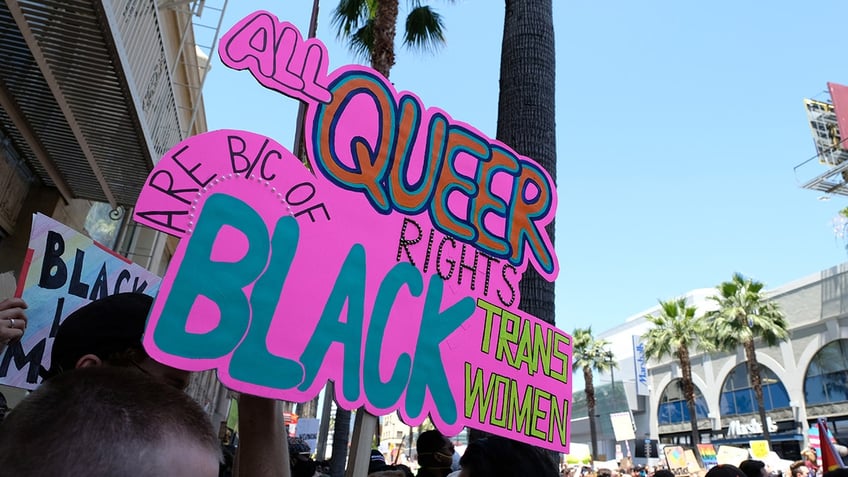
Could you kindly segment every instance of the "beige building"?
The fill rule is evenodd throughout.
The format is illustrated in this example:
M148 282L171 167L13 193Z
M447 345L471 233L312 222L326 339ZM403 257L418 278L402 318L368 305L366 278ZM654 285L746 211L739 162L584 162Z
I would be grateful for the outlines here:
M126 0L26 1L6 0L0 3L0 134L0 293L8 297L23 263L30 231L32 213L41 212L86 234L155 273L162 274L176 244L166 236L133 223L130 212L154 163L171 147L186 137L206 131L202 88L227 1ZM221 422L228 396L225 389L207 376L199 376L189 389L213 417L213 422ZM1 390L14 404L21 394L5 388Z
M800 450L807 444L807 431L819 417L826 417L836 438L844 444L848 442L848 294L848 264L842 264L770 290L767 294L780 305L788 319L790 336L787 341L771 348L757 342L757 357L762 369L765 405L772 449L786 459L796 459ZM616 328L599 333L598 337L611 341L618 367L615 373L616 382L612 386L609 374L596 376L596 392L598 396L599 454L608 459L615 458L617 443L621 452L626 452L624 442L616 443L609 417L614 412L630 412L634 419L636 440L628 443L637 460L646 458L645 449L655 457L658 445L671 444L691 445L689 412L680 388L681 371L676 361L666 358L662 362L650 361L645 362L644 386L639 386L639 352L633 341L633 336L641 336L650 326L643 316L659 311L654 308L635 315ZM749 378L743 349L734 353L704 353L692 350L693 380L696 387L696 410L701 442L747 447L749 441L763 438L762 428ZM590 443L583 389L575 389L571 442ZM714 289L699 289L686 294L687 304L697 306L701 314L714 305L707 297L716 293Z

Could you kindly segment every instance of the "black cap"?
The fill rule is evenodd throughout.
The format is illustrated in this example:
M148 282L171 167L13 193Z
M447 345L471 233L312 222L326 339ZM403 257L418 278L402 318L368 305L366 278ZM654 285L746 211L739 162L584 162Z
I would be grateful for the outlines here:
M51 355L51 366L49 370L42 370L42 377L46 379L73 369L80 358L88 354L93 354L106 361L113 355L134 349L143 351L142 338L147 318L153 302L153 297L139 293L120 293L89 303L70 314L59 327L53 345Z

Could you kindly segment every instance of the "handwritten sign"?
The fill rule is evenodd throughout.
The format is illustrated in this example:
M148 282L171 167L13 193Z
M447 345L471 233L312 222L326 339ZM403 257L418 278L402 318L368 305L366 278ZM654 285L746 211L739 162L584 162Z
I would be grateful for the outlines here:
M701 444L697 444L698 450L705 468L708 470L718 465L717 454L715 448L712 444Z
M28 303L27 315L28 319L27 330L21 341L9 344L0 355L0 384L29 389L35 389L41 381L40 374L41 368L50 369L53 339L62 321L74 311L91 301L122 292L136 292L155 294L161 279L142 267L114 254L84 235L42 214L36 214L33 218L32 229L27 258L20 280L23 286L22 298Z
M328 73L326 47L315 39L304 40L296 28L266 12L255 12L224 34L219 51L225 65L250 71L262 85L307 103L306 148L316 176L274 139L245 131L220 130L189 138L168 151L149 176L135 209L135 220L181 238L152 309L144 347L158 361L187 370L218 369L220 380L233 389L277 399L305 401L318 394L327 380L335 380L339 405L348 409L362 407L379 416L397 411L406 424L417 425L429 415L440 430L453 435L466 425L559 451L568 449L571 338L564 332L519 310L518 282L529 265L550 281L558 274L557 259L545 228L553 219L557 201L552 179L539 165L437 108L427 108L410 92L397 92L387 80L369 68L349 65Z

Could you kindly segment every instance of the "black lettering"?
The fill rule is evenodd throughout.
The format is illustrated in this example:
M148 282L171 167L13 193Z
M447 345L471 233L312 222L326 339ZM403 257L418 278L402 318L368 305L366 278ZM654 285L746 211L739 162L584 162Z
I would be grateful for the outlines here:
M87 298L89 287L89 285L81 282L82 269L85 257L85 252L77 248L74 265L68 292L81 298Z
M246 177L247 176L251 175L255 167L259 162L265 149L270 141L270 139L266 138L262 146L259 151L254 160L250 165L249 169L245 173Z
M23 349L19 341L8 344L0 366L0 377L6 377L8 373L10 364L13 362L16 370L21 370L28 365L26 381L33 384L37 382L45 349L46 339L42 339L31 349L29 353L24 353Z
M128 270L124 269L119 272L113 291L113 294L121 293L122 289L122 282L129 282L131 276Z
M96 300L104 298L108 296L108 286L107 279L108 277L106 269L106 265L104 262L100 271L92 287L90 296L89 297L90 300Z
M151 175L148 182L149 186L185 204L190 204L192 199L183 197L179 194L184 194L188 193L192 195L196 194L200 190L197 188L175 189L174 186L174 179L168 170L158 170ZM157 183L157 178L165 176L166 184L161 184Z
M57 301L57 305L53 320L49 337L53 339L56 335L61 321L65 297L60 297Z
M285 201L290 205L296 206L301 205L305 203L313 198L315 194L315 189L313 184L309 182L303 182L293 186L285 195ZM307 197L303 199L296 202L291 198L293 193L297 190L301 189L303 187L307 187L308 189Z
M132 293L141 293L146 289L147 285L148 285L146 281L141 281L143 282L139 283L139 277L135 277L132 291L134 292Z
M401 230L401 235L398 244L398 248L396 256L396 261L400 263L402 252L405 252L408 262L415 267L415 263L408 246L417 244L422 239L422 231L419 225L413 220L405 217ZM417 230L415 239L408 239L406 235L407 225L412 224Z
M57 289L62 287L65 283L67 279L67 267L61 257L64 252L65 246L63 238L60 234L53 231L48 231L46 239L46 243L40 278L38 285L43 288L50 289Z
M272 154L276 155L277 159L281 159L282 155L279 151L275 150L271 150L264 156L260 170L260 177L265 180L269 181L273 180L276 176L276 174L266 175L266 171L265 169L267 162L269 158Z
M204 181L200 181L194 174L195 171L201 167L201 163L196 163L191 169L187 168L184 164L180 162L178 156L188 149L188 146L184 146L172 156L174 162L183 169L190 178L198 185L202 187L206 187L215 177L215 174L212 175Z
M465 262L466 250L471 247L466 246L464 243L461 248L461 254L459 263L458 278L458 284L462 285L463 270L469 270L471 273L471 282L470 286L471 292L475 290L477 266L478 266L478 252L474 248L474 258L473 265L467 265Z
M250 162L244 154L247 148L245 142L240 136L227 136L231 164L233 173L241 173L250 170ZM244 162L244 167L237 167L236 162L236 158L240 158ZM240 150L236 150L234 147L235 141L239 142Z
M330 216L327 210L325 205L322 203L320 203L302 211L295 213L294 216L296 218L304 214L308 214L309 217L314 224L316 221L315 217L312 212L313 210L318 209L323 210L325 218L329 221L330 220Z
M510 297L507 301L504 297L499 289L497 293L498 297L501 301L505 307L509 307L514 303L516 296L516 292L515 285L508 279L507 274L507 269L512 270L514 279L516 274L516 270L514 266L508 263L505 263L502 269L502 276L506 284L510 291Z
M173 220L174 216L183 215L188 215L188 211L148 211L146 212L136 212L136 215L152 223L154 223L170 229L181 234L185 233L185 230L173 225ZM168 219L164 222L160 220L153 218L155 216L166 216Z

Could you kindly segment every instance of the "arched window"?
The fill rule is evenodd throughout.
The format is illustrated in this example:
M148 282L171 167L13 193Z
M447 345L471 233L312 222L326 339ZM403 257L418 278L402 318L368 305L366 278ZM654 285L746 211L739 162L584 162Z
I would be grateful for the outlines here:
M750 414L758 412L755 394L750 382L747 363L741 363L734 368L725 380L720 399L720 412L723 417L745 414ZM763 392L764 407L766 411L789 408L789 397L785 388L773 371L760 364L760 370Z
M683 390L683 380L678 378L670 382L664 391L660 399L658 418L660 425L686 423L690 422L690 414ZM703 396L699 389L695 385L695 403L697 419L706 419L708 414L707 406Z
M804 385L805 400L807 405L812 405L848 401L848 388L846 384L848 380L848 340L841 339L832 342L820 349L813 358L807 370Z

